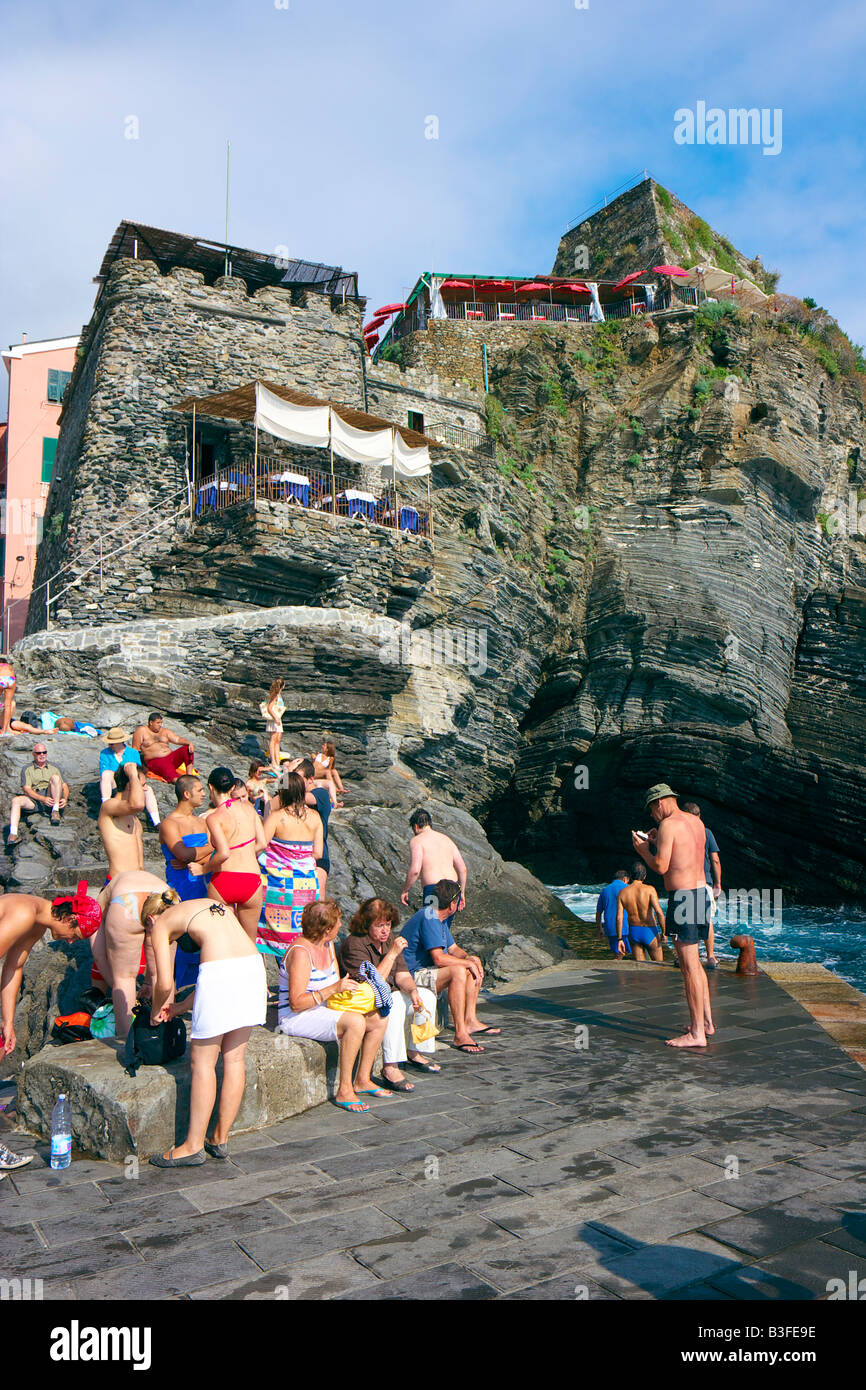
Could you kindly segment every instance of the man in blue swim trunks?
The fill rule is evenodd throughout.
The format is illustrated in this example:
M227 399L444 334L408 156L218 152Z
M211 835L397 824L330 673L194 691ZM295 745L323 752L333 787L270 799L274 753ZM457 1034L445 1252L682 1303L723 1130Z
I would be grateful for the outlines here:
M652 961L659 963L663 960L662 940L665 933L664 919L656 890L653 886L646 883L646 868L640 861L633 865L629 875L629 883L619 894L616 912L617 937L620 938L625 922L635 960L645 963L644 947L648 950Z
M624 916L619 940L617 928L617 906L619 894L627 885L627 872L623 867L616 871L613 881L603 888L598 899L596 909L596 924L600 936L606 937L611 952L616 956L630 954L631 950L629 935L629 921L627 915Z

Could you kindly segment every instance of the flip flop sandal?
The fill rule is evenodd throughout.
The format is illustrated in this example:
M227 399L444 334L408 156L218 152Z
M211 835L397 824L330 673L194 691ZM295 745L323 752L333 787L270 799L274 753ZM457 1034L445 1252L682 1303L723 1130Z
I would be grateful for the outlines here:
M192 1166L199 1166L207 1160L203 1149L196 1154L176 1159L172 1157L175 1148L171 1147L168 1159L160 1154L153 1154L149 1160L151 1165L161 1168L172 1168Z
M411 1058L410 1057L404 1065L411 1067L423 1072L432 1073L440 1073L443 1069L437 1064L429 1064Z
M415 1088L414 1084L406 1081L405 1079L401 1081L391 1081L386 1077L382 1077L382 1085L393 1091L398 1092L412 1092Z
M352 1113L359 1113L370 1111L370 1106L365 1103L357 1101L347 1102L336 1100L333 1102L336 1106Z
M471 1055L476 1055L485 1052L487 1049L475 1044L460 1044L452 1043L451 1046L456 1049Z
M369 1094L377 1098L391 1098L391 1092L380 1087L372 1087L370 1088L356 1088L356 1094L361 1095Z
M473 1036L476 1036L484 1034L491 1036L497 1036L502 1033L502 1029L499 1027L486 1026L473 1031Z

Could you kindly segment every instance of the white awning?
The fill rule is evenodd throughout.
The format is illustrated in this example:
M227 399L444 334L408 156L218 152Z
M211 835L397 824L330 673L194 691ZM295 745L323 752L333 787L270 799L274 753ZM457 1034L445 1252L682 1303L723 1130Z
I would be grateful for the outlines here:
M395 426L374 430L364 430L348 423L330 406L300 406L283 400L260 383L256 383L256 405L254 421L257 428L274 437L306 447L326 448L330 445L337 456L359 463L375 465L399 477L413 478L429 476L431 469L428 446L409 446ZM286 475L289 480L300 481L299 477Z
M254 420L256 427L273 436L303 446L327 448L329 443L329 406L301 406L290 403L277 396L260 383L256 383L256 408Z

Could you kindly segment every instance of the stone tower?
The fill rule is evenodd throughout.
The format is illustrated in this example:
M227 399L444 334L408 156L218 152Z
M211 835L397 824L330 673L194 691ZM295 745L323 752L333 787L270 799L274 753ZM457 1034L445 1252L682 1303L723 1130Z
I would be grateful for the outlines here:
M552 275L565 276L577 273L595 280L616 281L633 271L644 271L657 264L679 264L687 268L704 261L742 277L750 278L768 293L776 286L774 276L766 272L758 256L750 260L675 196L648 177L578 224L569 228L561 239L552 271Z
M365 409L367 404L365 351L361 331L363 308L355 277L336 268L292 262L299 281L285 285L280 264L254 253L233 252L230 276L212 273L222 268L224 249L146 228L131 255L130 224L121 224L113 243L118 254L103 264L104 276L90 322L84 329L73 375L65 395L53 478L38 557L27 631L45 627L45 580L51 580L51 617L87 616L99 557L98 540L103 537L100 585L119 566L146 591L150 583L148 556L165 548L166 533L147 534L185 493L191 461L190 419L172 409L183 397L227 390L261 378ZM207 443L208 421L197 432L198 450L223 447ZM120 543L126 544L122 559L116 559Z

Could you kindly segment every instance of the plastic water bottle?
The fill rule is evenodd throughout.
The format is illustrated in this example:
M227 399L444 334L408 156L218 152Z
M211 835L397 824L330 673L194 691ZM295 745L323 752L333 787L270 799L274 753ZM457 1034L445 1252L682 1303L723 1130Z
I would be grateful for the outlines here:
M71 1162L71 1121L68 1100L65 1094L61 1093L52 1111L51 1124L51 1169L62 1169L68 1167Z

